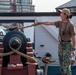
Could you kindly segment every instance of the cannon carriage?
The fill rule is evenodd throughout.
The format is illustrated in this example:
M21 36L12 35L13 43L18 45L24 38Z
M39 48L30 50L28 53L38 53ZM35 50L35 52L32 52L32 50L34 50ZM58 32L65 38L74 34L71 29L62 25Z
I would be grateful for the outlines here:
M33 51L31 50L33 50L32 46L32 42L26 40L28 39L26 37L22 32L15 30L11 31L9 31L4 37L3 42L0 42L0 75L37 75L36 70L36 63L34 57Z

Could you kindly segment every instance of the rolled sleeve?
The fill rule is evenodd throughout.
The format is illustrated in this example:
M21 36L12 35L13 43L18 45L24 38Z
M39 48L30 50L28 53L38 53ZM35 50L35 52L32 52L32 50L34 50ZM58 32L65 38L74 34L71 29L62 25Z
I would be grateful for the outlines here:
M60 21L56 21L55 24L55 25L58 29L60 25Z
M72 25L70 25L70 32L71 36L74 35L75 35L74 26Z

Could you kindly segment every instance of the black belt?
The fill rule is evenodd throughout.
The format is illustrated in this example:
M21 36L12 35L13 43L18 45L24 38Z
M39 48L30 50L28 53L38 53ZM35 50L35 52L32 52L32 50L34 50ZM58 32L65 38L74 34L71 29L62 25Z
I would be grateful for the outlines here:
M66 40L68 41L62 40L60 41L63 42L71 42L71 40Z

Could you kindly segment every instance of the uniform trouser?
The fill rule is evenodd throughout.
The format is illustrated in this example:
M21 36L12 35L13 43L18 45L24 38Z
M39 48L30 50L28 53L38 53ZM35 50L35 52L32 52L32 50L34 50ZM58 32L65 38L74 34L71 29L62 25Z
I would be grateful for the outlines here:
M71 70L71 55L72 47L71 42L60 42L59 45L59 49L58 53L59 57L60 68L62 75L72 75Z

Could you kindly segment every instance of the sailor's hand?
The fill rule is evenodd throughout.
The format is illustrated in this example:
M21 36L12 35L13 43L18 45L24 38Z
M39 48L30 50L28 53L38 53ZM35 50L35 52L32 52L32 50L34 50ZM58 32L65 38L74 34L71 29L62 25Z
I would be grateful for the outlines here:
M72 56L75 56L76 55L75 50L72 50Z
M36 22L35 25L40 25L42 23L40 22Z
M71 64L72 66L75 62L75 57L76 53L75 55L75 50L72 50L71 57Z
M26 27L28 27L37 26L43 23L41 22L37 22L29 26Z

